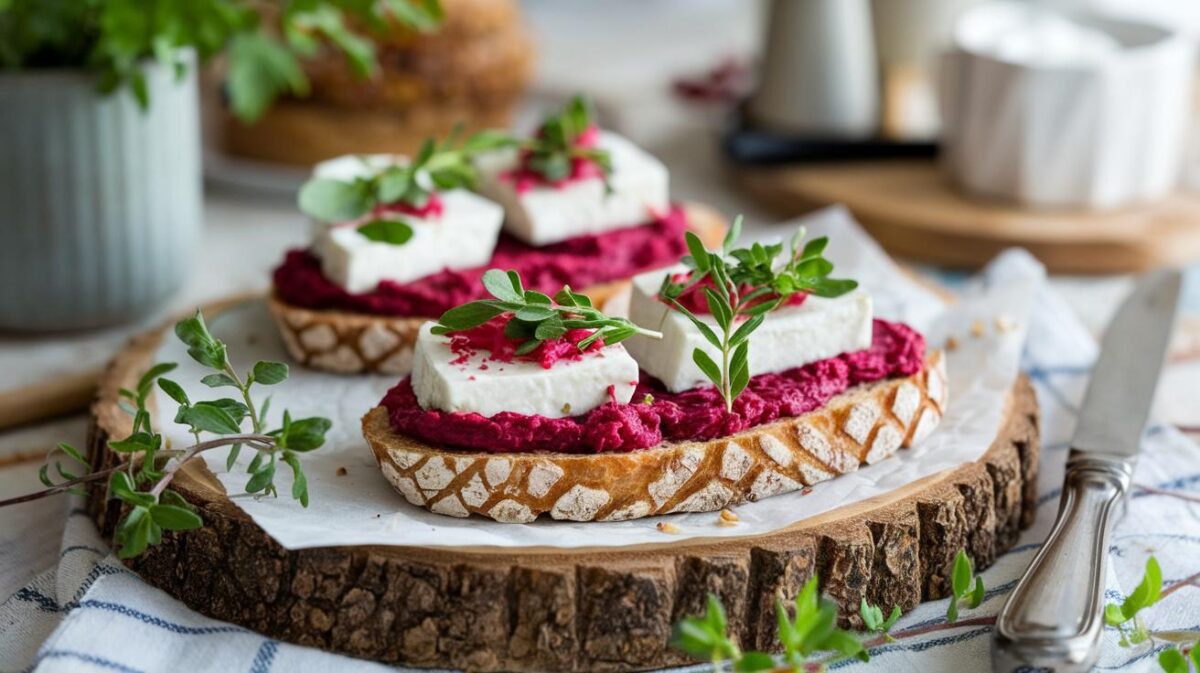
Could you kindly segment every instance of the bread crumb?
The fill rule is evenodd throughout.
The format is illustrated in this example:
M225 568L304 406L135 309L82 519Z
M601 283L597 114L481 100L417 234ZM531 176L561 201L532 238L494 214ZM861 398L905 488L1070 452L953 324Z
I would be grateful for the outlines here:
M561 413L568 416L571 412L572 407L571 407L570 403L564 403L561 409Z
M719 514L717 526L728 527L736 525L740 518L733 512L728 509L722 509Z
M954 351L959 347L959 342L957 338L953 336L948 336L945 343L945 349L948 351Z
M996 317L994 321L995 329L1001 333L1006 333L1012 331L1016 326L1015 321L1009 316L1005 314L1001 314Z
M336 475L339 476L345 476L348 474L348 470L344 467L338 467L336 471Z
M978 338L984 336L986 329L984 322L977 319L972 323L970 331L972 337Z
M659 522L656 526L657 530L664 533L673 534L677 534L680 532L680 528L676 525L671 523L665 522Z
M646 405L651 405L654 403L655 399L653 395L648 393L644 397L642 402Z

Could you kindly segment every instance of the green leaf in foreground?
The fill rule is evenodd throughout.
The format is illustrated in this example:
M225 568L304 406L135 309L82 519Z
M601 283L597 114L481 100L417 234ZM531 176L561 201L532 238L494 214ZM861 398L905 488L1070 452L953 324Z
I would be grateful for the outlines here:
M398 246L407 243L414 236L414 231L408 223L393 219L374 219L358 227L357 231L366 238L374 242L385 243Z

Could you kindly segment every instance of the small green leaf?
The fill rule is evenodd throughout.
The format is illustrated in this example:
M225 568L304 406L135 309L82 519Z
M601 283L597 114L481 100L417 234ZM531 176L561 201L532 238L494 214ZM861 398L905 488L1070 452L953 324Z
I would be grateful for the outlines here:
M63 442L57 443L57 449L65 454L77 462L85 466L89 466L89 463L79 450L69 444Z
M252 475L251 479L247 483L245 488L247 493L257 493L265 490L272 484L275 471L275 465L273 461L269 461Z
M743 217L740 213L734 220L726 234L723 240L722 248L727 255L730 252L741 234Z
M155 435L144 432L137 432L124 439L109 441L107 446L112 450L121 453L133 453L147 451L157 449L162 441Z
M483 275L481 280L488 292L501 301L519 304L524 304L524 295L523 290L515 289L509 275L500 269L489 269Z
M1114 603L1110 603L1106 605L1104 613L1105 621L1109 626L1118 626L1127 620L1120 606Z
M969 590L973 573L970 559L967 556L963 550L959 550L955 558L953 569L951 577L952 591L955 595L961 597Z
M371 241L398 246L406 244L413 237L414 231L410 225L403 221L392 219L374 219L356 228L359 234Z
M173 370L178 366L174 363L160 363L155 365L143 374L137 385L137 391L139 399L144 399L151 389L156 379L162 375Z
M124 559L136 557L145 551L153 538L160 537L154 533L158 527L153 521L148 508L143 506L134 506L118 524L114 536L115 540L120 546L118 556Z
M947 611L947 620L951 623L957 622L958 617L957 596L952 593L949 598L949 603Z
M711 382L718 387L722 385L722 377L720 368L705 351L699 348L693 349L693 361Z
M189 530L201 528L203 524L202 518L197 514L189 509L167 504L157 504L150 506L151 516L157 525L166 530Z
M520 320L532 322L536 322L545 320L556 317L559 314L552 308L538 304L528 305L520 309L515 313L515 317Z
M160 389L178 404L185 405L189 404L189 399L186 393L180 385L171 379L161 378L157 381Z
M730 366L731 370L731 392L732 398L737 398L740 394L748 385L750 379L750 375L748 363L748 342L742 342L735 350L732 357Z
M366 214L373 204L368 187L362 182L347 182L326 178L315 178L305 183L299 193L298 204L301 211L318 220L329 223L340 223L354 220Z
M184 415L183 422L201 431L205 431L217 434L236 434L240 432L239 424L233 419L227 411L220 406L211 402L199 402L188 409Z
M332 425L329 419L321 417L312 417L297 420L293 420L288 423L286 430L282 431L280 438L282 446L293 451L304 452L317 449L324 444L326 435Z
M446 311L439 319L438 324L433 328L434 334L443 334L470 329L484 323L505 312L505 308L492 301L484 300L464 304Z
M162 492L160 499L161 503L189 510L195 512L196 508L179 494L173 490L167 489Z
M1189 673L1189 665L1183 654L1178 649L1171 647L1159 653L1157 659L1160 666L1165 673Z
M1122 606L1122 611L1127 618L1132 618L1139 611L1156 603L1160 599L1162 584L1162 578L1160 566L1154 556L1150 556L1147 560L1143 578L1131 594L1127 597Z
M289 373L289 369L288 365L280 362L270 361L260 361L255 364L252 370L255 382L264 385L274 385L282 382L288 378Z
M982 577L977 576L975 579L974 589L970 596L968 607L972 609L978 608L982 603L986 595Z
M293 469L293 477L292 494L293 498L300 502L303 507L307 508L309 501L306 476L303 471L299 460L297 456L289 451L283 453L283 461Z
M685 241L691 255L698 270L703 272L709 270L710 258L708 252L700 239L695 233L689 231L685 233Z
M205 376L201 378L201 383L211 388L228 387L240 388L239 384L231 377L224 373L213 373Z

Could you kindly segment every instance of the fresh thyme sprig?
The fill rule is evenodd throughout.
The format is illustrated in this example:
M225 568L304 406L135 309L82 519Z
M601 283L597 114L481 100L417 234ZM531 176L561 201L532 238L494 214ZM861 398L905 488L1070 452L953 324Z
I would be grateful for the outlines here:
M433 139L427 139L416 156L408 163L389 166L370 175L347 181L330 178L314 178L305 183L299 193L299 207L305 213L323 222L338 223L357 220L381 205L402 203L417 207L425 206L434 191L461 188L474 189L479 175L473 160L478 154L516 145L518 141L505 133L490 130L478 132L459 142L457 129L441 145ZM411 238L412 229L395 215L362 224L357 230L370 239L399 245Z
M952 623L958 620L958 602L963 601L971 610L980 606L985 598L985 590L982 577L975 575L973 562L966 554L964 550L959 550L956 556L951 575L951 591L947 614L947 620Z
M704 338L721 355L719 364L701 347L693 351L693 361L722 394L727 412L731 412L733 402L748 384L750 376L748 367L749 337L763 322L767 314L785 304L792 295L803 292L823 297L838 297L857 288L857 281L828 278L834 267L822 254L829 240L825 237L814 239L801 247L806 233L804 227L798 228L781 263L776 262L783 250L783 244L763 245L756 242L747 248L733 248L740 234L742 218L739 214L727 233L720 252L708 251L697 235L689 231L684 235L690 254L682 262L691 269L685 282L677 282L669 275L665 277L659 295L691 321ZM694 288L702 290L719 332L678 302L680 295Z
M601 338L606 346L616 344L636 334L640 334L654 338L662 338L661 333L643 328L623 318L608 316L592 306L590 298L583 294L573 292L569 286L564 286L553 298L541 292L524 289L519 274L512 270L490 269L483 274L482 281L486 289L496 299L478 300L454 308L444 313L432 329L435 334L448 334L474 328L504 313L513 313L513 318L505 325L505 336L521 342L514 353L521 355L533 352L544 340L560 338L572 329L592 329L593 333L576 344L583 351Z
M174 363L157 363L142 375L133 389L121 388L119 406L132 417L130 435L108 442L108 449L128 457L118 466L94 472L79 450L62 443L47 456L47 463L38 474L47 490L0 502L4 506L66 492L79 493L77 486L108 478L109 496L128 506L115 529L114 538L120 558L133 558L161 540L164 532L196 529L204 523L195 507L169 487L181 467L192 458L215 448L232 447L228 461L230 469L241 447L257 451L247 470L250 475L246 492L276 495L274 479L277 462L283 462L293 470L292 496L307 508L309 499L306 478L298 455L322 447L331 424L328 419L317 417L294 420L285 409L280 428L264 432L270 398L257 405L250 392L255 384L268 386L282 383L288 376L287 364L268 361L257 362L250 371L240 376L228 359L226 345L210 333L200 313L176 323L175 335L188 346L189 357L215 372L200 379L209 388L235 387L242 399L224 398L192 402L180 384L163 376L176 368ZM162 435L154 430L147 403L155 385L180 405L173 421L187 427L195 442L185 449L165 449ZM57 460L60 453L90 471L79 477ZM47 470L52 460L61 481L56 483ZM216 436L202 441L203 432ZM248 419L251 431L242 432Z
M1151 556L1147 559L1142 580L1120 605L1112 602L1106 605L1104 614L1106 625L1117 628L1121 636L1118 644L1125 648L1134 647L1146 642L1166 641L1173 645L1158 653L1157 660L1161 669L1166 673L1190 673L1189 660L1196 671L1200 672L1200 631L1190 630L1166 631L1150 631L1138 613L1155 604L1176 589L1196 581L1196 574L1178 583L1164 592L1161 569L1155 557Z
M582 159L595 163L600 170L607 190L612 191L609 181L612 171L611 157L608 151L595 147L587 147L579 144L580 137L594 125L591 105L583 96L575 95L560 112L544 119L538 134L522 143L522 148L526 153L525 168L549 182L557 182L570 177L575 159Z
M889 617L884 620L882 610L863 599L860 605L860 613L866 633L879 635L864 641L847 631L837 628L837 604L818 593L819 578L814 575L801 590L790 613L782 597L776 596L777 634L782 653L778 657L762 652L744 652L728 631L726 614L721 602L715 595L709 594L705 614L701 616L687 617L676 624L670 646L711 662L714 671L726 670L723 665L728 661L734 672L789 671L824 671L832 664L850 658L870 661L869 649L902 638L920 636L935 630L954 628L953 620L934 625L923 624L898 633L893 637L890 631L901 615L899 606L894 606ZM956 557L967 558L961 549Z
M882 609L878 606L871 604L863 597L860 604L860 616L863 621L866 631L881 635L888 643L894 640L890 634L890 630L902 615L900 605L894 605L889 615L885 620Z
M857 638L836 626L837 604L818 594L818 578L814 575L796 598L791 615L781 597L776 597L777 635L783 650L782 664L799 672L815 653L835 651L838 659L852 657L869 662L869 654ZM774 657L764 652L744 652L728 634L726 614L718 598L709 593L705 616L685 618L677 624L671 642L672 646L696 657L710 660L716 672L724 661L732 662L734 672L772 671L778 669Z

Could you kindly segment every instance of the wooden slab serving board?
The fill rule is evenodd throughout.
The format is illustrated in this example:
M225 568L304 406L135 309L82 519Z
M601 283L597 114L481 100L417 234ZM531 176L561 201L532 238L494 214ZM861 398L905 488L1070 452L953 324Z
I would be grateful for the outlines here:
M230 500L220 483L200 460L184 466L172 486L202 511L204 529L165 536L164 541L128 565L146 580L208 616L238 624L278 639L370 659L429 667L453 667L476 671L627 671L683 664L687 659L667 646L672 627L681 617L702 612L707 592L718 594L726 604L732 628L745 647L770 648L774 640L773 598L794 595L813 572L821 575L823 590L840 604L849 624L856 624L859 599L910 610L923 600L943 597L954 553L965 548L981 569L1010 547L1034 518L1039 447L1037 403L1030 383L1024 377L1014 384L998 436L981 460L923 479L893 493L793 523L767 535L685 539L617 548L481 547L442 548L358 546L288 550L279 545ZM123 458L106 447L108 439L127 435L130 420L117 406L119 387L131 385L152 363L168 328L137 336L108 366L91 409L89 456L97 470L117 465ZM106 500L106 484L93 485L88 509L102 532L110 537L121 510L118 502Z
M1100 274L1136 272L1162 266L1180 265L1200 258L1200 196L1180 192L1159 202L1108 211L1035 211L1002 202L974 199L954 190L931 159L737 169L736 177L750 193L784 214L793 215L835 203L845 204L876 240L895 255L940 265L978 268L1007 247L1027 248L1054 273Z

